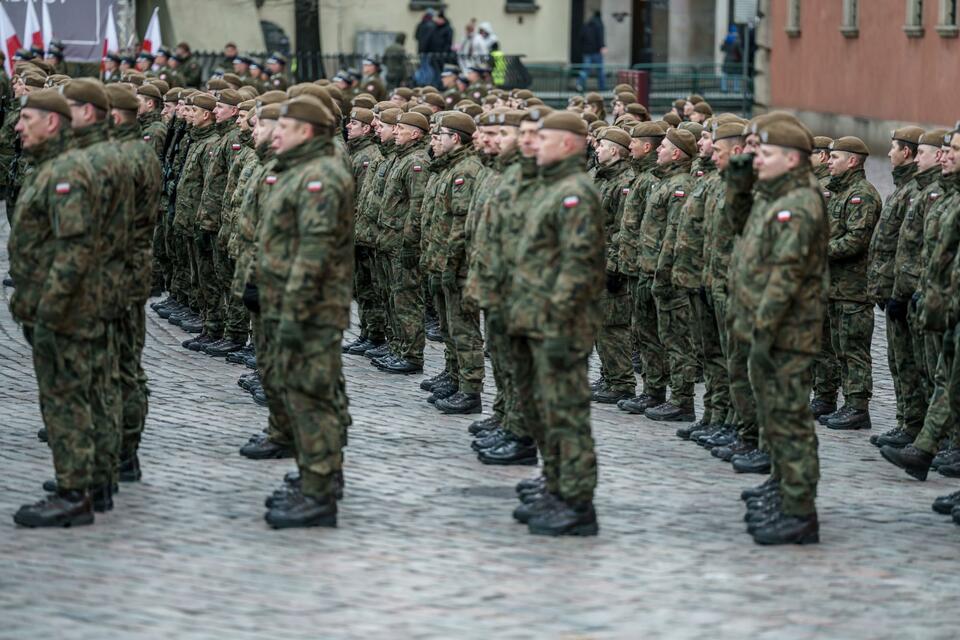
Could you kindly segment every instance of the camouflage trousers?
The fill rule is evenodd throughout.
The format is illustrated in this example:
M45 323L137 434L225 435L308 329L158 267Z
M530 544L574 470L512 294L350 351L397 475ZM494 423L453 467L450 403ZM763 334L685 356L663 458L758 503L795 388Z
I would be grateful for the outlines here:
M384 326L385 338L393 353L397 354L399 337L395 333L396 324L392 296L390 292L390 284L392 280L392 263L389 255L383 252L378 251L374 253L375 277L375 285L379 306L382 310L384 317Z
M658 397L665 397L668 378L665 350L660 338L656 303L652 294L652 276L642 275L638 278L634 297L633 322L639 342L638 346L643 366L643 393Z
M355 249L354 292L358 304L360 331L360 338L367 338L379 343L384 339L384 311L381 306L376 288L374 256L373 248L357 245Z
M902 427L911 435L915 437L922 427L927 404L924 381L915 358L916 350L913 343L914 333L910 328L908 320L898 321L887 316L886 323L887 354L889 369L894 383L897 411L897 424Z
M547 489L569 503L580 503L592 500L597 480L597 464L590 424L590 392L588 376L587 353L571 352L565 362L557 362L549 357L541 340L511 335L511 363L517 390L518 407L539 449L543 462L543 471Z
M750 344L737 338L732 332L728 332L727 349L727 368L729 379L729 387L731 402L739 419L737 423L738 429L738 437L746 443L758 446L760 438L758 419L757 404L749 375L749 358Z
M927 398L932 397L934 389L936 385L936 372L943 344L943 334L939 332L932 332L922 331L922 340L923 358L928 379L928 387Z
M197 284L198 296L201 306L201 312L204 333L215 338L220 338L223 334L223 312L221 300L223 291L220 286L216 264L216 256L213 247L205 247L202 243L198 232L194 239L196 255L198 280Z
M636 381L632 360L633 346L631 318L632 314L632 302L628 288L624 285L617 291L604 290L599 303L601 310L602 324L597 337L596 345L601 367L601 374L605 382L606 387L612 390L628 392L632 395L636 390Z
M217 246L214 253L219 293L220 307L223 311L223 335L239 343L245 343L249 334L250 318L248 310L242 303L242 299L232 295L231 290L232 279L236 268L236 262L229 254L226 248Z
M928 406L923 426L913 444L917 448L931 455L936 454L940 447L940 441L947 436L952 436L955 443L957 438L957 421L960 416L960 365L957 358L958 338L955 330L950 330L942 334L942 346L934 375L934 390Z
M459 389L462 393L482 393L484 374L484 362L483 339L480 329L479 311L465 308L461 281L455 287L442 286L444 296L447 331L454 348L457 362L457 377Z
M818 444L813 417L809 407L810 376L814 356L774 349L770 355L773 367L772 371L752 362L748 365L750 381L756 401L759 429L763 436L765 448L770 454L772 465L772 476L780 480L779 489L782 500L782 510L786 515L805 516L815 513L815 500L819 473Z
M813 367L813 382L814 398L831 403L836 403L838 393L841 383L841 368L840 363L835 352L831 336L830 318L828 313L824 318L821 349L815 359Z
M708 291L702 299L698 290L688 293L691 306L695 312L698 328L699 343L695 346L702 355L705 386L703 423L708 424L729 424L730 412L729 379L727 373L727 364L721 346L717 320L713 298Z
M145 308L143 304L133 304L129 313L118 322L118 366L122 399L122 435L121 458L131 457L138 450L148 410L148 396L147 377L141 365L142 354L145 341Z
M863 303L836 301L830 301L828 308L831 341L840 365L844 399L846 405L858 410L867 410L872 393L872 368L871 345L874 326L874 313L872 305Z
M279 321L265 320L260 313L252 313L257 364L269 409L267 436L270 441L283 446L294 446L293 423L283 396L285 373L282 369L280 347L275 338Z
M692 326L696 320L689 300L686 294L671 287L668 293L656 296L658 331L668 359L671 394L670 403L683 408L692 408L694 403L694 390L698 373L698 368Z
M302 481L302 490L305 495L321 498L334 495L336 476L342 469L343 455L350 419L343 375L341 353L342 331L338 328L304 325L304 343L299 348L279 347L278 354L283 402L291 418L297 461Z
M496 394L493 406L494 415L504 429L519 438L530 436L518 406L516 383L513 378L510 338L507 333L504 308L492 308L483 311L486 343L489 352L496 386Z
M446 300L441 283L441 277L439 273L433 272L428 275L428 286L434 306L438 311L437 317L444 342L444 352L445 370L454 381L459 381L459 365L456 354L456 348L449 328L447 316L445 312L446 306Z
M391 274L390 291L392 299L392 312L396 342L395 355L415 365L422 366L424 357L425 339L424 310L419 270L418 266L404 266L399 255L392 255L391 260Z
M154 230L153 249L152 278L152 284L153 288L165 291L168 291L171 283L172 269L171 258L168 254L166 237L167 229L165 223L166 217L162 211L158 213L156 226Z
M196 293L192 287L193 275L193 246L192 237L187 234L182 227L171 226L168 241L168 253L171 257L172 274L170 291L175 300L195 310L199 308Z
M732 425L741 423L731 396L730 384L728 347L729 343L729 333L727 321L728 297L727 289L725 284L720 284L712 287L708 294L712 303L716 324L719 346L722 354L725 380L726 380L727 400L729 409L724 422Z

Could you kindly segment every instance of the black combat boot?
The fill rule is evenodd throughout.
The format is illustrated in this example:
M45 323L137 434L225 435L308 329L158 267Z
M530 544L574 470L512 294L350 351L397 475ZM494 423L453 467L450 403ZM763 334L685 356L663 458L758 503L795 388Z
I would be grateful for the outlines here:
M741 500L746 501L752 498L762 497L771 492L779 491L779 481L771 476L763 483L755 487L744 489L741 493Z
M615 390L608 387L604 387L593 392L591 396L591 401L603 404L617 404L621 401L632 399L634 393L621 390Z
M371 360L383 357L391 353L390 348L388 343L384 341L384 343L377 347L367 350L363 355Z
M896 448L901 448L913 442L915 438L900 427L896 427L881 434L871 436L869 440L873 444L878 447L889 446Z
M46 428L40 428L37 432L37 436L38 440L45 443L48 442L48 436Z
M810 403L809 407L815 418L819 418L822 416L836 412L837 408L836 400L832 401L820 398L815 398Z
M830 418L824 423L827 428L835 430L848 430L871 429L871 422L869 412L865 410L844 407L841 413Z
M113 501L113 491L110 483L94 486L90 490L90 495L93 508L95 512L102 513L112 510L114 506Z
M473 450L478 451L493 448L503 443L508 436L508 432L501 428L489 432L482 437L476 438L470 445Z
M742 454L733 456L731 459L732 466L735 472L740 473L769 474L771 469L771 459L768 453L758 449Z
M546 485L546 480L544 476L541 475L536 477L523 480L517 483L515 488L517 493L519 494L532 491L542 492Z
M752 533L755 543L763 545L800 544L812 544L819 543L819 527L816 513L806 516L793 516L781 513L776 518L764 526L758 528Z
M34 504L22 506L13 517L15 524L31 528L44 527L68 527L92 524L94 520L93 504L88 493L81 491L60 491L55 495L48 496Z
M618 408L630 414L637 415L643 415L646 409L656 407L665 402L665 396L658 394L651 395L646 393L643 393L636 397L631 399L622 400L617 403Z
M420 389L429 392L433 390L434 386L442 382L450 381L451 379L449 374L445 369L438 374L420 382Z
M526 502L518 506L513 512L513 516L519 523L528 524L531 518L538 516L556 507L559 501L558 497L548 492L545 492L538 495L536 499L530 502Z
M364 345L364 346L368 345L370 341L365 337L358 337L353 340L346 343L343 343L341 348L342 354L350 354L352 348Z
M687 407L681 407L670 402L665 402L660 405L647 409L644 413L645 417L653 421L670 422L691 422L695 420L695 412L693 406Z
M446 399L438 399L435 404L436 407L441 413L451 415L465 415L482 413L482 408L481 395L478 393L467 393L459 391Z
M244 342L226 337L225 337L216 343L204 346L202 350L209 355L215 357L226 357L228 354L239 351L244 348Z
M926 479L934 456L918 449L911 444L901 448L897 448L889 446L881 447L880 451L882 456L889 462L905 470L907 474L917 479L923 481Z
M483 449L478 452L478 458L481 463L489 465L522 465L531 466L537 464L537 448L532 438L527 437L519 438L511 435L503 443L496 447L487 449Z
M290 458L294 457L294 451L291 447L275 443L267 437L253 442L249 442L240 449L240 454L248 458L257 460Z
M133 482L140 481L142 476L137 452L133 452L121 457L119 464L119 480L122 482Z
M490 431L501 426L499 421L494 414L486 418L473 422L468 428L468 432L472 435L479 435L480 433Z
M407 375L422 373L423 371L423 364L416 364L402 358L399 358L394 361L379 368L387 373Z
M953 509L959 505L960 505L960 491L958 491L947 495L939 497L935 499L932 505L932 509L936 512L945 515L950 515Z
M270 510L265 515L265 519L272 528L277 529L311 527L337 527L337 499L332 495L321 497L314 497L305 495L301 492L296 492Z
M539 535L562 536L560 535L589 536L596 535L599 529L595 511L592 502L573 504L558 500L553 506L530 518L528 525L529 533Z
M432 389L431 395L427 399L427 403L434 404L439 400L445 399L450 397L457 393L459 389L457 382L452 380L448 380L437 385Z

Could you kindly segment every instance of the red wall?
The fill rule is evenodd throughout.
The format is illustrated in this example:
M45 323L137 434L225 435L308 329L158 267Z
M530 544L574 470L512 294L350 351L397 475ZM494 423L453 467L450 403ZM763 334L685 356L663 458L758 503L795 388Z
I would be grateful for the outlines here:
M770 68L771 97L773 106L882 119L951 125L960 118L960 38L942 38L935 29L939 3L935 0L924 1L924 35L919 38L908 38L903 29L906 13L904 0L860 0L860 37L847 39L839 31L842 19L842 0L804 0L801 4L801 36L792 38L785 33L787 5L786 0L772 0L770 18L771 37Z

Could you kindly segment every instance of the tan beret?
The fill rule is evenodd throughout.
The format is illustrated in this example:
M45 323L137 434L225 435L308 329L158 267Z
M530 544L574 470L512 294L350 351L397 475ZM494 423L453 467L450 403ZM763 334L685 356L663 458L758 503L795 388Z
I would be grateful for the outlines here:
M813 145L812 147L814 151L828 151L834 139L826 136L815 136L813 140Z
M226 89L231 88L230 84L221 78L212 78L207 81L206 85L208 90L213 91L218 91Z
M721 140L735 138L739 139L743 137L743 125L735 122L720 123L715 120L712 127L712 137L714 142Z
M281 117L286 117L319 126L328 127L336 124L336 118L329 108L318 99L308 95L303 95L281 104Z
M599 117L595 113L585 112L582 113L578 112L578 115L589 125L595 122L599 121Z
M476 125L472 117L468 114L454 111L445 113L440 122L440 127L450 129L471 137L476 130Z
M474 103L467 103L460 107L458 107L458 111L469 116L471 119L476 116L482 113L482 108L478 105Z
M220 103L235 106L239 105L243 100L242 96L237 90L231 89L225 89L220 91L217 100Z
M434 111L430 107L426 105L418 105L410 109L410 112L414 113L418 113L429 119L434 115ZM430 95L436 95L435 93Z
M629 150L631 136L627 132L620 128L615 126L611 127L608 127L601 132L600 131L599 140L606 140L614 143L624 148Z
M795 149L808 153L812 152L812 140L805 129L789 119L776 119L764 124L758 133L761 143Z
M250 85L246 85L237 89L238 93L246 99L255 99L261 92L255 87Z
M692 122L682 122L677 128L688 131L693 134L695 139L699 139L701 136L704 127L700 123Z
M698 94L692 94L688 96L687 101L694 105L704 102L704 98Z
M551 107L544 105L540 105L527 109L524 113L523 120L526 121L538 122L554 111Z
M636 138L662 138L665 134L664 130L655 122L643 122L635 125L631 132L631 137Z
M618 92L615 99L620 102L626 105L637 101L637 96L632 92Z
M535 97L525 100L525 104L527 107L544 105L545 103L540 99Z
M869 149L866 145L860 138L853 136L844 136L833 141L830 147L830 151L842 151L867 156L869 155ZM789 145L781 145L784 146L791 146Z
M604 120L597 119L587 125L588 132L595 135L605 128L609 126Z
M518 127L524 118L525 112L521 110L508 110L499 116L500 124L502 126Z
M698 152L695 136L690 131L676 128L671 128L666 132L666 137L671 143L690 157L695 157Z
M673 107L681 110L684 108L687 101L683 99L676 99L673 103Z
M20 100L21 108L28 108L41 110L56 113L69 120L72 118L69 104L62 94L56 89L48 88L50 89L41 89L22 96Z
M626 112L638 116L643 116L645 117L649 115L647 108L642 104L635 102L626 105Z
M106 85L105 89L112 109L137 112L139 108L139 103L134 93L118 84Z
M398 95L405 100L409 100L414 94L412 90L406 87L399 87L394 89L391 95Z
M942 146L944 138L947 135L948 131L944 129L934 129L924 133L919 140L918 144L922 145L933 146L938 148Z
M145 83L146 78L143 74L137 73L128 73L123 78L125 81L135 85L140 86Z
M501 114L506 112L506 109L494 109L490 111L482 114L477 117L477 124L480 126L492 126L499 127Z
M160 100L163 96L159 87L153 84L145 84L137 88L137 94L146 96L153 99Z
M381 122L391 125L397 124L399 117L402 113L401 109L395 107L393 108L383 110L379 115Z
M430 125L428 119L420 113L408 112L402 114L398 119L398 123L418 128L425 132L429 132Z
M377 101L371 94L366 93L362 93L355 96L350 103L354 106L370 109L375 105ZM316 88L323 90L322 86Z
M153 86L157 87L161 96L165 94L171 87L169 83L165 81L158 78L147 78L142 86Z
M243 112L250 112L256 108L256 99L249 99L244 101L237 105L239 110Z
M19 75L25 85L35 88L44 88L46 83L46 76L36 73L26 72Z
M545 129L566 131L580 135L586 136L588 132L587 124L578 115L565 111L559 111L550 114L541 121L541 128Z
M74 79L60 87L60 89L66 99L81 103L87 103L104 110L109 110L110 106L109 100L103 84L98 80L90 78L82 78L78 79Z
M216 99L210 94L198 92L190 96L187 100L187 104L193 106L212 112L216 106Z
M924 134L924 130L922 128L915 126L908 126L896 130L892 132L892 140L913 144L919 144L920 137Z
M274 104L278 104L286 101L288 97L285 92L273 90L274 91L269 91L262 94L257 97L257 103L261 105Z
M713 112L711 107L706 101L702 101L695 104L694 111L703 115L712 116Z
M272 103L270 104L266 104L259 106L256 112L257 116L260 120L279 120L281 113L281 103Z
M179 101L182 90L179 88L175 88L165 93L163 97L164 102L175 103ZM142 89L143 87L139 88Z
M595 103L603 104L604 101L602 96L599 93L593 92L585 94L584 99L587 104L597 104Z
M521 89L514 92L514 97L521 100L527 100L533 98L534 94L529 90L525 89Z
M366 108L358 107L354 107L350 113L350 119L359 121L364 124L371 125L374 119L374 115L372 111Z
M239 76L233 73L226 73L222 75L222 80L232 85L242 86L243 82Z
M431 93L433 92L423 95L423 102L437 107L443 110L446 106L443 96L438 93Z
M628 84L624 83L620 83L614 87L614 94L625 92L633 92L635 91L634 87Z
M680 117L676 113L670 112L663 116L663 121L669 125L675 127L679 125L682 121Z

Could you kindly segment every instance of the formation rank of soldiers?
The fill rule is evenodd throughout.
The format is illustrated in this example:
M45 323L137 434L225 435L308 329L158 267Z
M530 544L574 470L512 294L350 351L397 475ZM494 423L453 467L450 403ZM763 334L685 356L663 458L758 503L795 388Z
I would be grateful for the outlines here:
M262 93L234 74L209 80L203 90L172 88L162 79L129 72L116 84L44 74L43 68L20 62L13 82L19 101L8 116L4 139L23 149L11 174L11 309L33 349L43 419L56 470L46 498L15 513L16 523L31 527L87 524L112 505L119 485L141 479L137 452L147 410L147 380L140 366L147 298L168 291L155 313L195 335L182 346L254 368L238 382L269 410L268 424L239 451L249 459L295 458L297 467L266 500L266 520L272 527L333 526L344 490L343 455L350 419L341 360L366 358L385 374L423 374L425 340L443 341L445 367L419 384L440 414L480 414L485 352L491 359L496 395L491 415L469 426L477 458L488 465L542 465L542 475L519 483L514 517L537 535L594 535L599 529L593 502L598 466L590 424L590 402L607 403L657 422L683 422L676 436L705 447L740 473L770 474L763 484L743 491L749 533L760 544L813 543L820 539L815 501L819 472L815 417L829 429L868 429L874 304L887 314L888 357L896 386L897 424L871 440L887 459L921 480L934 465L943 475L960 475L957 427L960 259L960 133L907 127L893 132L889 154L896 190L884 204L864 176L867 146L855 137L818 138L790 114L774 112L746 121L691 96L655 122L626 85L617 86L609 117L603 95L576 96L565 110L551 109L527 90L502 91L483 84L479 68L462 101L457 87L401 89L379 96L359 92L349 74ZM933 507L960 522L960 492L938 499ZM353 297L359 306L359 338L343 344ZM587 360L596 347L602 376L590 384ZM695 416L694 385L705 381L704 414Z

